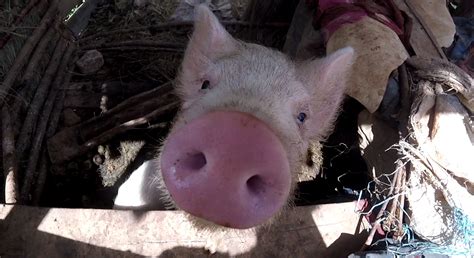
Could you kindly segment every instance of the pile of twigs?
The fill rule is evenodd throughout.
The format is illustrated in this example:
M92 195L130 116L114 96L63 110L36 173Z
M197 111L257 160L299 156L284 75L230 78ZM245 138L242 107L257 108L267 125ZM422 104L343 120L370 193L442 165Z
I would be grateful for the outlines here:
M22 17L37 5L48 7L38 25L22 46L4 79L0 87L0 94L2 114L2 141L3 171L6 179L5 192L5 203L27 203L31 201L37 204L44 185L45 172L36 168L43 167L46 162L44 146L44 139L53 135L58 121L61 108L61 100L64 96L63 92L59 91L60 86L70 78L66 68L70 65L75 46L59 38L54 29L54 24L58 22L58 11L56 2L42 1L29 1L15 21L20 22ZM9 36L3 38L5 46L10 43ZM38 64L43 62L48 63L45 68ZM51 46L54 46L53 55L50 54ZM42 76L37 80L38 75Z
M51 180L62 171L71 175L70 164L78 161L91 160L98 166L91 165L85 169L95 172L109 155L97 157L97 150L136 129L156 128L153 124L167 125L173 118L179 106L178 100L173 93L172 84L192 28L192 22L164 22L164 16L146 26L147 22L143 16L137 18L135 11L118 10L114 4L104 3L92 8L82 8L88 12L96 11L93 15L81 13L81 8L77 9L75 14L90 18L88 27L79 34L69 26L76 26L63 19L58 14L58 8L55 1L43 0L30 0L14 21L12 26L19 26L24 16L37 6L41 19L34 30L17 52L0 87L3 171L6 181L4 203L40 204L47 179ZM279 48L283 47L288 23L271 23L263 25L255 25L241 21L228 21L223 23L235 37ZM79 85L91 85L106 98L111 98L107 107L97 105L84 108L71 103L70 91L80 92L82 99L90 99L86 92L79 90ZM98 50L103 56L105 64L98 72L91 74L82 74L74 70L75 60L89 50ZM69 110L75 110L80 116L78 123L67 126L63 120L65 104ZM118 83L126 96L115 99L118 91L111 88L106 91L99 88ZM12 33L0 36L0 43L8 47L15 38ZM81 20L81 26L88 24ZM114 24L110 19L119 21ZM165 135L156 135L159 139ZM52 183L51 188L57 187Z

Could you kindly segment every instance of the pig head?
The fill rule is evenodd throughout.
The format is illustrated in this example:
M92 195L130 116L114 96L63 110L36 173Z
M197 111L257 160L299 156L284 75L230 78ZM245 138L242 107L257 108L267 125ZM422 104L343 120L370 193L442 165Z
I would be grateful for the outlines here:
M187 47L176 83L176 89L183 103L169 135L163 144L161 153L155 162L156 166L152 173L154 186L165 193L161 198L197 218L222 226L242 229L270 223L292 203L292 194L299 171L305 161L309 142L322 140L329 132L344 94L346 78L353 60L353 50L349 48L342 49L325 58L303 62L294 62L280 52L265 47L236 40L226 31L215 16L204 6L197 6L194 31Z

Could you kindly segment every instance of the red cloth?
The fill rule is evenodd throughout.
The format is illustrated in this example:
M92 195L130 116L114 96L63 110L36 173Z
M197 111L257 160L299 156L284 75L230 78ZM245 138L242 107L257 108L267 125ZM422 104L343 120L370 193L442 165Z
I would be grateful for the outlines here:
M306 0L306 4L311 8L316 9L313 19L313 27L316 29L321 29L326 42L332 34L344 24L357 22L364 17L368 16L382 23L394 31L398 36L407 49L411 49L409 42L409 38L411 31L411 27L412 23L410 18L403 12L399 10L392 0L310 0Z

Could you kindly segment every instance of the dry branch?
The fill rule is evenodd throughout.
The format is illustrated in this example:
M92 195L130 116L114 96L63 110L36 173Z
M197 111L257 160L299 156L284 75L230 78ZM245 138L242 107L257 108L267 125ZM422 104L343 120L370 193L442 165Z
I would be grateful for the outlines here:
M399 74L400 88L400 100L399 127L399 138L401 142L409 137L409 131L410 127L409 123L410 115L410 110L413 102L410 82L409 79L406 64L402 64L398 70ZM403 157L400 157L398 161L398 166L400 170L399 180L397 180L397 193L401 192L405 188L406 184L406 179L410 172L411 165L409 162L403 165L401 161ZM405 203L405 194L401 194L398 208L399 214L397 217L394 213L390 213L396 218L395 223L397 223L397 229L396 236L402 236L403 232L403 215Z
M36 181L35 186L33 197L33 205L39 205L43 192L44 186L46 182L48 171L48 167L49 159L47 149L43 147L40 159L38 169L38 177ZM59 92L50 115L47 128L45 137L48 139L53 136L56 131L57 127L64 104L65 90L58 87ZM64 79L62 85L68 85L72 76L72 72L67 71ZM72 71L73 66L75 62L73 60L68 70Z
M376 220L374 223L364 244L359 251L363 251L367 249L372 243L375 232L379 229L381 225L381 221L383 220L383 215L390 201L389 199L385 200L382 206L377 215ZM392 183L389 191L388 196L392 196L393 193L395 188L395 184L393 183ZM394 175L393 182L397 181L399 176L400 176L400 171L396 171Z
M42 38L35 49L35 51L29 60L27 67L21 80L21 83L28 83L33 79L35 75L39 73L38 69L38 65L43 57L47 56L46 49L53 41L53 45L57 40L58 36L55 32L54 28L51 26Z
M31 0L21 11L16 17L10 26L11 27L13 28L18 26L22 21L25 16L37 5L40 0ZM12 34L10 33L1 38L0 41L0 49L2 49L10 39ZM43 0L43 1L42 5L46 6L47 2L47 0Z
M38 171L38 177L35 186L34 193L32 196L32 201L33 205L38 206L42 195L48 172L48 160L47 151L48 150L44 149L41 152L41 157L39 162Z
M58 70L50 91L44 104L42 112L39 118L39 122L34 135L31 146L31 150L28 156L28 164L24 174L24 178L21 190L21 199L25 204L30 198L31 194L30 192L33 181L36 175L36 168L40 154L43 142L51 112L53 110L54 102L58 93L58 89L64 80L66 67L67 67L71 56L74 50L74 46L70 45L63 56ZM63 49L60 48L59 51Z
M32 137L34 130L38 121L38 116L42 108L48 94L51 84L51 82L57 71L59 66L66 47L66 42L63 40L61 40L56 47L53 56L43 77L40 83L33 99L30 105L19 136L18 141L16 145L17 153L17 157L19 161L23 160L24 156L26 155L26 151L30 148Z
M402 64L398 69L399 74L400 88L400 101L399 124L398 128L399 132L399 135L402 139L408 135L408 123L411 104L410 93L410 89L407 70L405 64Z
M384 221L384 226L385 226L384 230L389 231L390 231L392 227L391 227L394 223L395 213L396 211L398 198L395 199L395 200L391 202L389 211L387 216L387 220ZM395 189L395 193L398 194L400 188L399 188L401 180L401 176L398 176L396 181L391 183L396 185L395 186L394 189ZM401 170L403 165L402 165L400 161L398 161L397 163L397 167L400 171Z
M166 105L164 105L152 112L142 117L131 120L111 129L88 141L83 146L90 147L94 147L100 144L104 143L125 132L129 130L137 127L143 125L148 124L171 112L177 110L179 106L179 101L174 101Z
M18 181L18 169L16 161L15 145L14 138L10 116L10 112L6 105L2 109L1 116L2 114L2 141L3 163L3 173L5 185L5 202L9 204L14 204L19 200Z
M183 22L174 22L166 23L150 26L145 26L123 29L118 29L116 30L99 32L95 34L85 37L78 42L82 42L81 43L97 39L97 38L109 36L113 35L114 36L121 35L134 32L143 31L153 31L154 33L158 32L167 31L174 29L189 29L193 27L193 22L189 21L185 21ZM236 21L223 21L221 22L226 28L233 27L260 28L288 28L290 24L286 23L277 23L255 24L246 22Z
M50 6L48 10L42 19L39 26L35 30L32 35L28 38L24 45L18 54L13 64L3 82L0 86L0 100L6 99L16 80L21 71L21 70L29 59L30 55L40 39L44 34L47 29L51 26L57 13L57 5L55 1L53 1ZM0 106L3 106L2 101L0 101Z
M11 2L12 7L14 7L14 8L18 6L20 6L20 0L12 0L12 4Z
M388 219L385 223L388 229L391 229L394 222L398 231L402 230L402 220L398 220L404 216L396 215L397 207L397 202L399 202L399 211L403 213L403 210L405 199L403 191L406 182L406 178L410 164L403 164L400 158L397 162L397 168L390 186L388 196L396 195L395 200L385 200L377 216L377 221L369 233L369 235L361 250L362 251L369 247L371 244L376 231L381 226L379 222L381 220L389 202L391 202L391 207L389 210ZM398 128L400 141L402 141L408 137L409 119L411 103L412 103L411 97L410 84L407 71L405 64L403 64L398 68L400 84L400 102L399 123Z
M38 70L39 64L42 58L46 56L48 62L50 57L45 51L49 44L57 41L57 36L53 28L50 28L48 31L38 44L33 55L30 60L23 76L20 82L20 90L16 97L13 100L11 106L11 112L13 116L12 120L14 123L15 134L20 129L21 123L19 115L21 110L27 107L33 97L39 82L35 82L34 79L35 75L41 74L43 72Z
M156 119L162 116L166 116L173 115L177 109L178 103L177 97L173 94L171 85L168 83L162 86L132 97L99 116L72 127L67 128L58 133L48 141L48 150L53 164L59 164L70 159L81 155L90 150L98 144L103 142L125 131L133 128L138 125L142 125L142 121L151 122L151 119ZM101 137L105 139L97 139Z
M151 30L156 32L165 31L175 28L175 29L184 28L190 28L194 25L193 24L192 22L170 22L152 26L145 26L130 28L113 30L111 31L104 31L96 33L92 35L90 35L79 40L80 43L82 43L96 39L102 37L114 35L114 36L140 31Z
M96 49L103 52L114 51L128 51L126 52L137 51L156 52L166 52L179 53L183 53L184 51L184 47L183 49L179 48L170 48L154 47L134 46L121 46L123 47L118 47L102 48Z
M397 164L397 174L396 181L392 182L394 186L396 198L391 202L391 207L387 216L387 220L385 221L386 231L389 232L393 232L395 228L395 236L402 236L403 232L403 226L402 228L403 220L403 210L405 199L405 194L402 193L405 189L407 166L409 164L404 164L400 159L396 162Z
M404 209L405 205L405 194L400 195L399 208L398 220L397 220L399 224L397 235L399 236L403 236L404 232L403 225ZM406 185L407 174L409 173L412 165L410 164L406 164L404 173L402 173L401 178L402 176L401 180L400 189L405 189Z
M56 131L59 121L61 113L63 109L65 96L66 95L66 91L60 87L60 88L57 89L59 92L52 111L51 113L49 122L46 133L46 139L48 139L53 136ZM74 59L71 64L62 84L64 85L68 85L71 79L74 62Z
M96 44L92 44L81 47L82 50L98 49L107 48L133 47L151 47L155 48L174 49L183 50L185 47L185 45L175 44L177 43L165 42L161 42L154 40L149 40L143 39L141 40L130 40L118 42L105 42Z
M131 96L156 88L156 82L135 82L109 81L111 82L103 83L99 88L95 83L89 82L71 83L73 84L67 86L66 95L64 101L64 107L75 109L77 108L96 109L101 105L105 105L102 113L119 104L130 96ZM107 97L105 102L104 99L105 95Z
M160 102L164 102L168 99L174 99L172 84L168 83L159 87L136 95L119 104L113 108L99 116L86 121L78 126L80 129L82 139L89 139L97 135L103 131L135 118L147 113L160 105Z
M129 121L139 118L157 108L163 105L176 100L174 93L170 92L165 94L159 98L160 102L157 101L157 99L150 99L136 106L131 106L125 111L116 114L112 117L108 119L102 119L102 123L94 123L84 127L80 131L81 139L89 139L99 134L105 130L118 126L123 123Z

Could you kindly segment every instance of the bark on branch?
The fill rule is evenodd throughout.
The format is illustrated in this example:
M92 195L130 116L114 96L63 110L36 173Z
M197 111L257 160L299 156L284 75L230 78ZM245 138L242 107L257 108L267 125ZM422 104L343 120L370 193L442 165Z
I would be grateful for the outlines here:
M50 55L46 52L46 48L51 44L56 44L57 40L57 36L54 29L50 28L48 31L38 44L33 55L32 56L23 76L19 84L20 88L18 95L14 98L11 104L12 121L14 122L14 128L16 135L18 132L22 124L21 118L20 116L29 105L36 91L36 89L39 83L34 79L35 75L41 74L44 72L39 70L39 64L42 58L47 58L47 62L49 62Z
M16 145L17 153L17 157L19 161L23 160L26 154L26 150L30 148L33 133L38 121L39 114L44 104L50 88L51 82L57 71L59 66L66 47L67 46L65 41L61 40L56 47L53 56L43 77L32 101L28 109L27 115L25 119Z
M43 107L41 114L39 117L38 125L35 130L35 134L31 145L31 149L28 156L28 164L24 174L24 178L21 190L21 198L24 203L28 202L32 195L30 191L34 180L37 176L36 169L43 144L44 137L47 129L49 118L54 106L54 102L58 93L58 89L64 80L66 67L67 67L71 56L74 50L74 46L70 45L63 56L56 76Z
M124 132L142 125L156 121L163 120L168 120L176 111L179 105L179 101L172 91L172 85L168 83L159 87L132 97L99 116L72 127L67 128L58 133L48 141L48 150L53 164L59 164L85 153L99 144L103 143Z
M145 40L141 39L143 40L130 40L118 42L106 42L95 44L91 44L81 47L82 50L98 49L107 48L133 47L155 47L160 48L171 49L184 50L185 46L186 45L180 45L175 43L167 42L159 42L155 40Z
M159 24L151 26L144 26L132 28L114 30L112 31L107 31L99 32L95 34L87 36L80 40L81 43L97 39L98 38L110 36L114 35L114 36L140 31L147 31L145 30L153 31L154 33L158 32L167 31L174 29L189 29L193 27L193 22L189 21L185 21L183 22L174 22ZM286 23L276 23L256 24L247 22L235 21L222 21L222 23L226 28L233 27L259 28L288 28L290 24Z
M21 11L16 17L10 26L10 27L14 28L18 26L21 23L25 16L29 14L32 9L36 6L37 6L40 1L41 0L31 0ZM0 39L0 49L2 49L10 39L12 34L10 33ZM48 0L42 0L41 5L39 8L44 10L47 5ZM41 9L40 11L40 15L42 13Z
M9 111L6 105L1 109L2 121L2 141L3 163L3 174L5 185L5 202L8 204L12 204L16 203L19 199L18 182L17 183L18 175L18 168L16 160L15 146L13 128L10 117L10 109Z
M53 1L50 6L48 10L42 19L39 26L35 30L32 35L28 38L24 45L18 54L13 64L3 82L0 86L0 106L3 105L1 100L6 99L23 67L27 63L32 52L35 47L40 39L46 31L52 24L57 13L57 5L55 1Z

